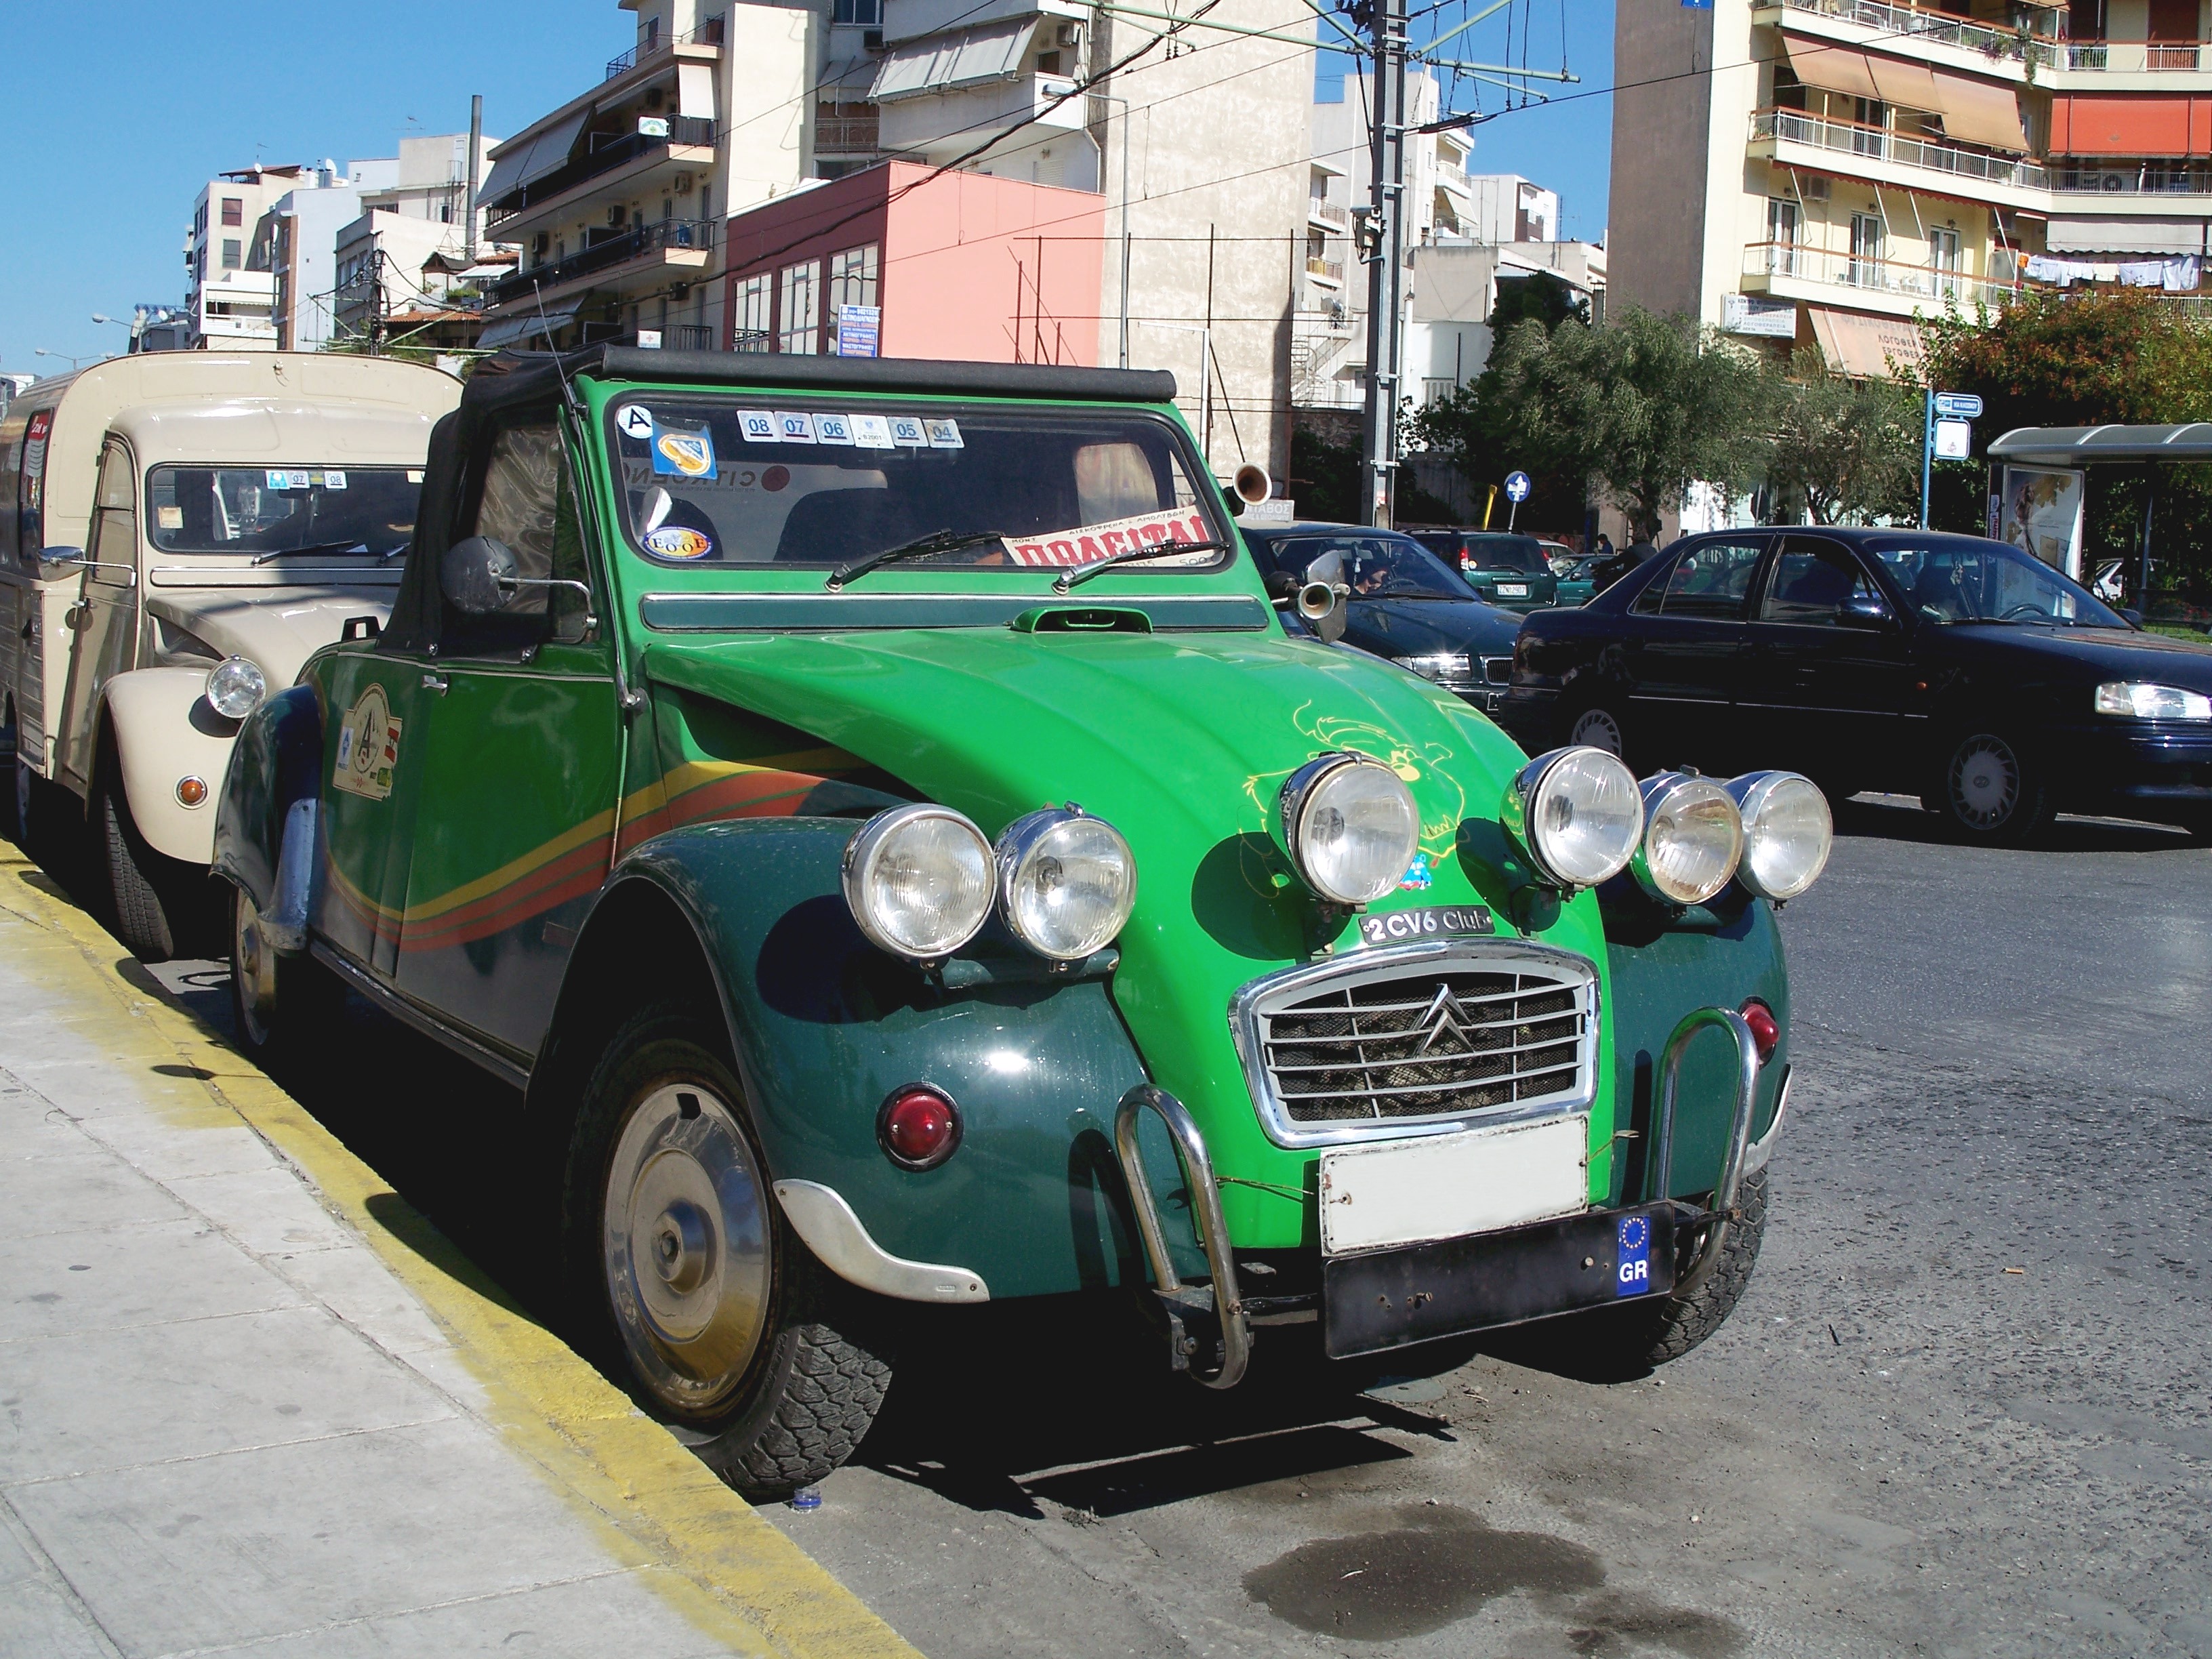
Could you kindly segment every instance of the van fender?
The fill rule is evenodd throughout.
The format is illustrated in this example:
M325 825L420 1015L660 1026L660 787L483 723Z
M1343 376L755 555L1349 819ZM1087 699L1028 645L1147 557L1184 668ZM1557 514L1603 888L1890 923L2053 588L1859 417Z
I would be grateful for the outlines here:
M319 860L319 790L323 750L323 714L316 687L301 684L270 697L236 726L216 805L210 860L213 872L242 890L261 914L264 931L272 947L288 953L305 949L308 902Z
M100 689L100 708L128 809L142 836L155 851L171 858L204 867L211 862L216 798L223 781L239 723L218 714L205 700L206 670L186 667L155 667L126 672L109 679ZM207 790L198 806L186 806L177 793L182 781L200 778Z

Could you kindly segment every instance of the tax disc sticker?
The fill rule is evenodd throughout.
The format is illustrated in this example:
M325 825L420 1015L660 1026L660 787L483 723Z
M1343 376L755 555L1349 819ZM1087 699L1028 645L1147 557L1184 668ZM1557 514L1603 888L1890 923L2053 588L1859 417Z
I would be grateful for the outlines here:
M775 442L780 441L781 435L775 414L766 410L742 410L737 412L741 429L745 439L750 442Z
M895 416L889 418L890 434L895 446L928 447L929 438L922 420L914 416Z
M653 414L644 406L633 404L621 407L616 416L616 424L619 431L625 436L641 442L650 442L654 423Z
M781 441L813 444L817 440L813 419L810 413L793 411L777 411L775 416Z
M925 423L929 445L933 447L962 448L964 445L957 422L950 418L927 420Z
M344 471L326 470L321 475L320 483L326 491L343 491L347 487L347 475Z
M852 446L856 442L850 419L843 414L819 413L814 416L815 433L821 444Z
M860 414L850 417L854 440L858 447L878 449L895 448L890 421L884 416Z

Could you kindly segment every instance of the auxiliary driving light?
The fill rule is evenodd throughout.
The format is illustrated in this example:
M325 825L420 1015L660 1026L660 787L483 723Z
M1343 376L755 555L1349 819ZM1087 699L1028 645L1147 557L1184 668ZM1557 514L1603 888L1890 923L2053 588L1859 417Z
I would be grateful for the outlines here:
M1807 890L1824 869L1832 842L1832 820L1824 793L1809 779L1792 772L1771 771L1744 775L1730 781L1724 787L1738 806L1742 819L1744 846L1736 878L1753 895L1784 902Z
M922 803L890 809L869 820L848 843L841 873L846 901L865 937L885 951L925 963L940 960L970 941L988 919L994 893L992 847L981 830L963 815L941 805Z
M1684 906L1700 904L1720 893L1735 876L1744 846L1743 823L1734 799L1722 786L1706 778L1663 772L1643 781L1639 787L1646 810L1643 841L1630 866L1638 883L1652 896L1668 903Z
M1634 775L1620 758L1595 747L1580 746L1550 750L1528 763L1508 786L1500 811L1504 826L1547 884L1565 890L1600 885L1627 866L1642 841L1644 817L1643 800Z
M1136 866L1127 842L1112 825L1072 806L1034 811L1013 822L1001 836L995 852L1000 910L1008 928L1029 948L1054 961L1075 963L1102 949L1117 936L1131 915L1136 894Z

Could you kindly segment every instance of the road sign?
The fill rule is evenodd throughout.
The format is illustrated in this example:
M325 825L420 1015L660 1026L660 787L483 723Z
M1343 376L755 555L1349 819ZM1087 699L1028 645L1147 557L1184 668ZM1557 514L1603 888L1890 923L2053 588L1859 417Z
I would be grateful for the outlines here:
M1972 427L1966 420L1940 418L1935 422L1934 453L1936 459L1963 460L1970 458Z
M1936 393L1934 399L1934 408L1936 416L1970 421L1978 418L1984 413L1984 401L1978 394Z
M1510 501L1516 504L1528 499L1531 492L1531 482L1525 471L1515 471L1508 475L1504 482L1504 491Z

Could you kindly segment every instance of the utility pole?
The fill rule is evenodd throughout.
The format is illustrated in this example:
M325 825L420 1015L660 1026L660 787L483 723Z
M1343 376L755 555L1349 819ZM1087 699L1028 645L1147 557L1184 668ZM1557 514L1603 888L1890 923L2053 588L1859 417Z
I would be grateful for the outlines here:
M478 249L477 197L478 192L483 112L482 94L472 95L466 169L467 194L464 210L466 215L465 253L470 266L476 264Z
M1363 524L1388 527L1395 522L1395 477L1399 464L1398 415L1401 362L1405 247L1406 71L1408 23L1406 0L1366 0L1371 9L1372 94L1370 147L1370 203L1359 240L1369 277L1367 369L1363 414Z

